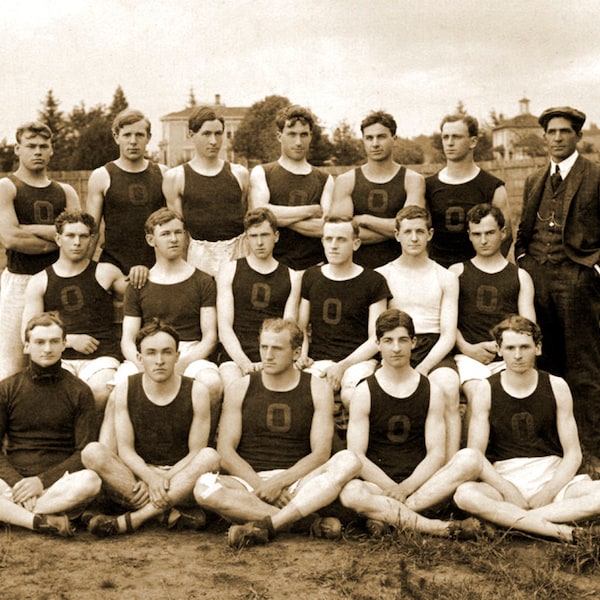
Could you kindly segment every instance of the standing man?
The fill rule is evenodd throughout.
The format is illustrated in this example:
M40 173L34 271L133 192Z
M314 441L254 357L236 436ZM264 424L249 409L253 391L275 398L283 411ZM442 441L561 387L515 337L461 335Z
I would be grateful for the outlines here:
M0 521L33 530L68 537L75 534L66 512L78 512L100 492L101 481L96 474L83 468L80 455L82 449L96 438L97 431L93 396L88 386L66 370L61 368L61 356L64 349L66 332L61 320L53 313L43 313L30 320L25 329L25 352L29 355L30 363L27 368L0 382L0 439L6 439L6 452L0 453Z
M473 402L468 447L456 455L454 463L464 461L476 468L469 478L479 480L462 484L453 497L460 508L501 526L568 542L577 542L579 534L587 532L571 524L600 515L600 482L591 480L588 475L578 474L582 459L571 394L567 383L561 378L535 368L536 357L542 353L540 327L523 317L515 315L497 325L493 332L499 352L506 364L506 370L495 374L480 383L480 390ZM452 462L446 468L455 468Z
M100 422L110 391L109 384L119 366L121 358L118 339L113 328L113 297L122 298L127 286L126 278L117 267L109 263L97 263L89 259L89 248L96 233L96 226L93 218L90 214L77 211L63 211L56 220L56 243L59 248L59 257L57 261L32 277L26 289L26 300L23 318L23 329L31 317L45 311L58 311L66 329L66 347L63 353L63 366L88 384L92 390Z
M512 230L506 190L502 181L479 167L474 161L473 153L478 141L479 130L477 120L473 117L464 114L448 115L442 120L441 127L442 144L447 163L441 171L427 178L425 195L427 207L431 213L434 232L430 252L430 257L446 268L455 263L463 262L473 257L474 251L468 237L466 215L471 206L481 203L488 203L497 207L504 213L507 235L503 244L503 254L507 255L512 242Z
M459 379L452 353L456 339L459 287L457 276L428 257L428 245L434 233L431 224L431 217L427 209L417 206L407 206L399 212L396 218L396 237L402 248L402 254L393 261L375 270L384 276L393 297L388 304L389 308L396 308L410 314L414 321L417 343L411 354L411 363L418 372L429 377L443 392L446 409L446 440L447 446L446 461L450 458L460 447L461 426L459 410Z
M141 328L153 318L171 323L181 338L181 354L176 367L177 372L198 380L208 388L212 410L211 421L216 428L222 397L222 385L217 366L209 358L217 341L216 290L213 278L189 264L183 259L186 232L182 217L165 206L149 216L145 225L147 243L154 249L156 262L149 272L146 284L140 290L130 284L126 290L124 305L123 334L121 341L121 350L126 361L115 376L118 384L124 377L138 372L136 337Z
M395 239L395 217L398 211L406 205L414 204L424 206L425 183L421 175L395 162L393 154L396 137L396 123L392 115L381 111L370 113L362 122L361 129L364 147L367 155L367 163L338 176L335 181L331 214L338 216L353 216L359 226L361 245L354 255L354 260L357 264L371 268L375 268L395 259L401 251Z
M115 117L112 126L113 137L119 148L119 158L93 171L89 179L86 209L99 225L104 218L104 244L100 262L110 262L120 269L136 287L141 286L147 277L148 269L154 264L154 254L144 239L144 224L148 215L166 204L162 191L162 179L167 167L152 162L145 158L145 150L151 138L151 123L140 111L127 108Z
M65 209L76 210L80 208L79 199L71 186L51 181L47 174L47 167L52 155L52 131L42 122L29 122L17 128L15 152L19 159L19 166L14 174L0 180L0 241L7 252L7 265L0 279L0 321L2 325L2 334L0 338L0 379L16 373L23 365L23 345L21 335L21 321L25 301L24 292L31 276L55 262L58 257L58 251L55 241L54 219Z
M190 116L188 126L190 136L194 144L194 156L188 163L170 169L165 175L163 187L168 207L183 216L191 239L186 260L195 267L215 277L227 263L247 254L243 232L243 217L246 211L246 200L249 178L248 170L241 165L227 162L219 158L224 132L224 119L209 107L199 107Z
M262 371L245 376L238 385L227 387L217 449L226 475L206 474L200 478L194 490L195 498L199 504L233 521L246 523L229 527L228 544L237 548L267 542L278 531L300 521L296 526L318 537L334 539L341 534L341 525L336 518L321 518L314 512L334 501L345 483L357 475L361 464L352 453L343 450L330 458L333 430L333 400L330 386L323 380L297 369L294 363L300 356L303 334L293 321L275 318L264 321L260 335Z
M210 427L210 405L207 388L198 382L176 374L175 367L178 357L179 336L174 328L155 319L138 332L136 340L137 355L142 371L117 386L114 391L116 432L118 455L101 443L91 443L82 451L82 459L85 465L96 472L102 479L110 497L131 511L119 516L97 515L91 518L87 527L91 533L101 537L135 531L147 520L164 514L164 521L168 528L184 526L194 529L204 527L205 517L202 512L196 515L183 513L175 507L196 506L191 492L201 473L219 470L218 454L207 446Z
M271 211L264 206L248 211L244 218L245 235L249 251L248 256L224 265L217 279L217 308L219 337L227 355L219 368L225 387L232 380L261 369L258 336L262 323L266 318L279 317L297 320L301 275L273 258L273 250L279 238L277 222Z
M600 411L597 406L600 395L600 231L600 168L579 155L576 149L585 119L585 113L570 107L547 108L539 118L550 153L550 164L528 178L525 185L523 210L514 251L520 265L530 273L534 282L536 315L544 336L544 344L540 366L554 374L564 376L573 392L575 416L589 469L600 473Z
M533 281L526 271L509 262L501 253L501 245L506 236L504 217L500 209L489 204L478 204L467 212L467 222L469 237L476 254L472 259L451 266L449 270L457 275L459 280L458 323L456 346L459 352L454 356L464 394L470 407L472 399L478 388L478 381L506 368L504 363L497 354L497 345L490 332L495 325L511 314L518 314L535 321Z
M275 258L294 270L303 270L324 261L323 250L320 239L322 235L322 216L329 213L333 189L333 178L310 165L307 160L315 119L308 109L294 105L282 109L276 117L277 137L281 145L281 155L278 161L254 167L250 177L250 208L267 205L276 216L280 229L280 239L274 251Z
M360 478L349 482L340 493L341 503L367 517L367 529L372 536L380 536L390 526L412 529L438 536L465 539L480 533L480 525L474 518L459 522L427 518L419 513L440 503L452 494L456 486L452 473L445 477L435 476L435 486L427 483L444 464L446 451L443 397L435 384L411 366L411 353L416 344L414 324L409 315L395 308L383 312L376 321L377 347L381 354L381 367L358 386L352 399L348 429L348 449L357 454L361 462Z

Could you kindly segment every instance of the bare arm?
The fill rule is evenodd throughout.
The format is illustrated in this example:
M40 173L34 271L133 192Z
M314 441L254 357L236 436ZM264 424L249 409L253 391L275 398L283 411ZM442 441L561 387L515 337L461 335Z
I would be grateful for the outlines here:
M214 349L217 342L217 314L215 306L204 306L200 308L200 326L202 334L202 338L199 344L195 346L186 355L185 360L180 358L176 367L178 372L183 373L186 367L195 360L207 359Z
M137 350L135 344L135 338L141 327L142 319L141 317L127 316L126 314L123 318L122 328L121 349L123 355L125 359L137 364Z
M438 271L442 288L442 300L440 310L440 334L439 338L428 354L416 368L420 372L425 375L446 356L453 350L456 340L459 288L458 279L455 274L443 269Z
M306 368L312 362L309 358L309 354L310 350L309 343L308 327L310 322L310 301L305 298L301 298L299 307L298 322L298 326L303 332L304 337L303 340L301 356L299 360L298 359L299 368Z
M248 201L249 179L249 173L247 169L241 165L233 163L230 163L232 173L237 180L240 186L242 192L242 196L241 201L245 212L247 209Z
M299 309L302 272L296 271L290 268L289 270L291 286L291 290L285 305L283 317L298 322L298 317Z
M410 169L407 168L405 178L405 188L407 196L405 206L414 205L425 207L425 180L422 175Z
M44 312L44 297L47 287L47 274L44 270L33 276L28 283L25 292L25 302L22 319L22 337L24 340L24 332L27 324L31 318Z
M354 207L351 195L353 191L355 183L355 173L354 168L338 176L335 181L333 191L333 196L330 211L329 216L342 217L351 217L354 213Z
M520 288L518 299L518 309L519 315L523 316L536 323L536 315L534 305L534 286L533 281L528 272L523 269L519 268L518 273Z
M163 177L162 191L167 203L167 207L181 215L182 213L182 196L184 188L185 175L182 164L166 171Z
M88 182L88 193L86 203L86 211L93 216L97 226L99 229L103 216L103 212L104 198L107 190L110 185L110 176L105 167L100 167L93 171ZM90 247L89 257L93 256L95 252L99 237L95 235Z
M495 189L492 201L492 204L501 210L504 216L505 220L506 237L502 243L502 254L507 257L513 242L513 233L510 208L505 186L503 185Z

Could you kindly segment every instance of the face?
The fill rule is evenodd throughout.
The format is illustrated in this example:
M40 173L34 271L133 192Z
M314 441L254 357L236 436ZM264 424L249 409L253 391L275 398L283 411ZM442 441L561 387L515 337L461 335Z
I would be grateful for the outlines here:
M363 142L366 154L369 160L378 161L383 161L389 159L392 155L396 136L392 136L391 132L387 127L380 123L376 123L365 128L363 132Z
M197 132L190 132L191 138L194 144L197 155L206 158L217 158L219 154L223 141L223 125L218 119L210 121L205 121Z
M113 137L120 150L120 156L129 160L134 161L143 159L146 147L150 140L150 136L147 130L148 126L145 120L140 120L138 122L123 126Z
M137 354L138 361L144 372L151 379L156 382L162 382L171 378L175 371L175 366L179 357L174 338L166 332L160 331L143 339L140 346L140 350Z
M458 162L462 161L470 155L477 144L477 137L469 136L468 127L463 121L445 122L441 133L443 150L448 162Z
M20 164L29 170L34 171L43 171L47 166L53 154L52 145L50 140L39 135L34 135L24 132L21 138L21 142L15 145L15 153L19 158Z
M279 232L275 232L268 221L263 221L262 223L255 225L249 227L246 232L246 236L251 253L258 258L262 259L269 258L272 254L275 244L279 238Z
M164 224L155 226L153 233L146 236L148 244L154 247L156 254L169 259L175 259L182 256L186 234L183 223L178 219L174 219Z
M564 160L570 156L575 152L577 144L581 138L581 132L576 133L572 125L571 121L563 117L554 117L548 122L544 136L549 149L550 154L553 160L558 163Z
M489 213L478 223L471 222L468 224L469 238L477 255L486 256L492 256L499 252L502 242L505 238L506 232L505 228L500 229L494 217Z
M411 256L418 256L427 252L427 246L433 235L433 229L428 227L425 219L420 218L414 219L403 219L400 223L400 229L395 232L396 239L401 245L402 249L402 253Z
M360 240L354 237L354 231L350 222L344 222L340 223L324 223L322 241L327 261L333 265L341 265L346 264L352 261L354 251L360 246Z
M35 326L29 333L29 338L24 345L24 352L30 355L31 360L38 365L44 367L48 367L54 365L60 360L66 345L62 328L55 324L48 326Z
M502 341L497 352L504 360L506 364L507 370L517 373L522 373L527 371L535 366L536 357L541 355L541 344L536 345L532 337L527 334L508 330L503 332Z
M56 242L60 249L60 254L74 262L82 261L86 259L87 253L92 238L88 227L83 223L79 222L77 223L68 223L64 225L62 233L56 235Z
M377 345L381 354L383 361L390 366L397 368L410 364L411 351L414 347L416 342L416 338L411 338L409 333L405 327L397 327L392 330L384 332L381 338L377 341Z
M281 150L283 155L292 160L301 161L307 157L312 137L312 133L308 124L304 124L298 119L293 126L287 121L282 131L278 133L278 139L281 144Z
M288 370L293 368L294 362L299 358L301 350L300 348L293 349L291 344L290 335L286 329L278 332L271 330L266 330L261 332L259 343L259 348L262 365L262 371L266 374L271 375L275 375L283 373Z

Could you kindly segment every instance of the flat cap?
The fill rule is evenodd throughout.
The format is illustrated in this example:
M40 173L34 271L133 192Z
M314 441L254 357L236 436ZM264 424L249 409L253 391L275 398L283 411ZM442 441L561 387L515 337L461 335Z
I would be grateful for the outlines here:
M554 117L563 117L568 119L572 122L574 129L578 131L581 130L586 119L586 114L579 110L568 106L548 108L539 116L538 121L545 130L549 120Z

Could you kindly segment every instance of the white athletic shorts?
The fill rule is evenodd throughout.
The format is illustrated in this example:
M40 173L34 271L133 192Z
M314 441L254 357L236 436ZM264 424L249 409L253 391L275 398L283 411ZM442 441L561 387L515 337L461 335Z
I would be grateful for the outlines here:
M221 240L214 242L191 239L189 244L187 256L187 262L196 268L209 274L215 278L221 270L225 263L247 256L248 252L245 233L238 236L228 240Z
M101 356L93 359L62 359L62 367L67 370L80 379L87 383L96 374L103 370L112 370L116 372L121 363L118 359L108 356Z
M373 374L378 364L377 360L371 359L369 360L360 362L348 368L343 375L341 383L341 387L346 388L351 388L355 387L364 379ZM309 373L318 376L319 376L329 367L333 365L335 361L329 360L317 360L309 367L303 370Z
M201 497L205 499L209 497L215 492L222 488L221 477L227 477L233 479L239 482L248 492L252 493L254 489L250 484L240 477L211 472L208 472L201 475L197 482L205 487ZM286 470L282 469L274 469L272 470L258 472L259 477L264 480L267 480ZM297 489L301 480L297 480L290 485L287 489L289 493L293 495Z
M495 361L486 365L464 354L456 354L454 357L457 367L461 385L470 380L483 380L496 373L505 370L506 366L504 361Z
M1 329L0 342L0 380L12 375L21 370L25 364L21 334L22 319L25 300L25 289L32 275L11 273L5 268L0 278L0 325Z
M543 486L551 480L562 460L559 456L554 456L515 458L496 462L492 465L498 473L516 487L527 501L541 490ZM553 503L564 499L566 491L573 483L592 480L587 474L578 474L560 490L553 499Z

